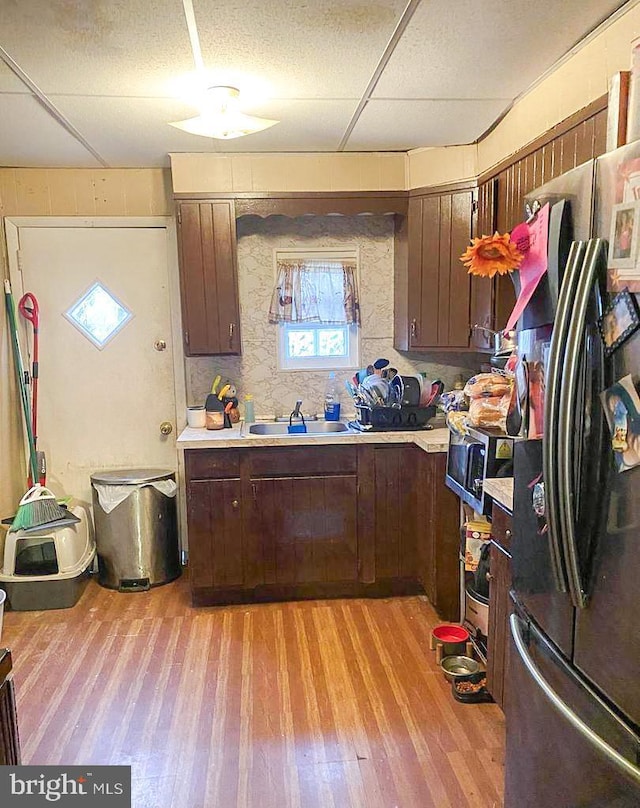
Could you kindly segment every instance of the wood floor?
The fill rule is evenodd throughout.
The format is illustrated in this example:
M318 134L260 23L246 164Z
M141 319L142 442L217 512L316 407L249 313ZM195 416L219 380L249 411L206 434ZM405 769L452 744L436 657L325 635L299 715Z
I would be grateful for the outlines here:
M6 613L2 641L13 653L23 764L131 764L134 784L133 808L408 808L502 806L504 722L497 705L463 705L454 701L429 649L429 634L437 619L426 599L415 597L380 600L340 600L194 609L190 605L186 578L146 593L121 594L103 589L92 581L73 610Z

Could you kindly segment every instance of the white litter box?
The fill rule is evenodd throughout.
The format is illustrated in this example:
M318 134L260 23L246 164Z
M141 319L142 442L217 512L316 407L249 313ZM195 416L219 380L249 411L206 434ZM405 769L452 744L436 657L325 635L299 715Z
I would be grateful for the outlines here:
M0 572L0 588L6 592L9 606L14 610L41 610L67 608L73 606L79 598L93 566L96 551L91 518L86 509L80 506L74 506L69 509L80 521L73 525L49 529L9 532L0 538L3 542L2 555L3 563Z

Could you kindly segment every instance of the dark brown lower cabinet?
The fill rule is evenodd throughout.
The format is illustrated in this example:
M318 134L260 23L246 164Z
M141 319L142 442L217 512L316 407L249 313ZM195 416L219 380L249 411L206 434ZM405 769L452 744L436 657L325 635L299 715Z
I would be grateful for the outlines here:
M193 590L237 587L242 588L245 582L244 573L244 554L242 550L242 520L240 479L226 479L222 480L198 480L190 482L188 501L188 517L191 586Z
M420 549L419 556L420 574L427 596L441 618L451 622L458 622L460 618L460 571L459 556L460 504L458 497L445 486L446 453L422 453L418 499L417 526L420 537Z
M226 450L186 450L185 456L190 575L193 603L199 605L308 597L408 594L425 591L443 619L458 618L458 500L444 485L445 454L428 454L412 444L381 446L367 445L284 447Z
M16 766L21 763L16 711L16 705L14 683L10 673L12 669L11 653L6 649L0 649L0 765Z
M289 585L341 582L354 582L358 580L357 489L357 476L330 476L286 477L251 480L252 497L249 506L250 514L246 521L253 548L261 545L262 573L254 583Z
M512 583L511 558L497 543L492 542L490 550L489 623L487 649L487 688L499 706L503 707L508 679L506 670L509 635L509 617L511 610L509 592Z
M415 446L379 446L373 449L374 469L374 500L373 505L374 517L375 579L416 578L418 573L417 552L419 542L416 522L417 510L418 479L416 473L423 452Z

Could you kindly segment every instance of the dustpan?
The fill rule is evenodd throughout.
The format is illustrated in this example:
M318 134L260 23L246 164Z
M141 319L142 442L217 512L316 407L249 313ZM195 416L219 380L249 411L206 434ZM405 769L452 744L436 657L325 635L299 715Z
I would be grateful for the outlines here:
M293 414L292 412L289 419L288 432L290 434L303 434L307 433L307 429L303 414L300 415L301 423L292 424Z

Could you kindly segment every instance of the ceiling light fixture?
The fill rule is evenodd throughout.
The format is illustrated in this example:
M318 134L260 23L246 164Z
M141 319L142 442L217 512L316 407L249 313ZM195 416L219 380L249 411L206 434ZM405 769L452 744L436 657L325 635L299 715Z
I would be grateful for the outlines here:
M261 131L278 123L278 121L245 114L240 111L238 107L240 93L237 88L229 86L215 86L207 89L205 101L198 116L177 122L171 122L170 125L196 135L220 139L232 139Z
M220 139L232 139L264 130L280 122L278 121L245 114L240 111L239 106L240 91L236 87L224 85L210 87L206 90L203 101L200 106L200 115L182 121L170 122L170 125L196 135ZM182 0L196 71L202 80L202 86L206 86L206 74L196 24L192 0Z

